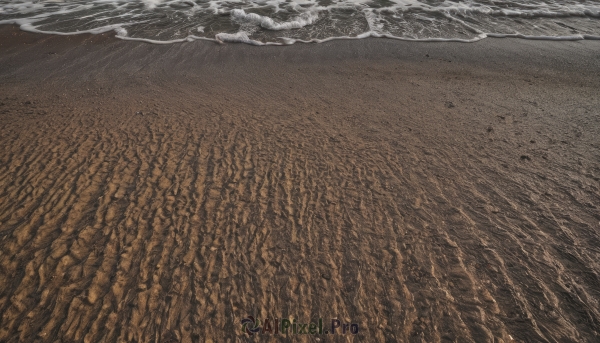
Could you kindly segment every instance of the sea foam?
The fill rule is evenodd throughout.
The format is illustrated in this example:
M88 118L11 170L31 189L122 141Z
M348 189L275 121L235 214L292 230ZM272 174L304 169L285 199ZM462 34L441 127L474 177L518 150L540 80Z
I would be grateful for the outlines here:
M408 0L342 0L331 2L312 0L228 0L83 0L67 1L45 0L0 0L0 24L16 24L26 31L63 35L87 33L97 34L114 31L117 38L161 44L168 44L202 39L220 42L238 42L256 45L282 45L300 42L324 42L334 39L359 39L369 37L380 37L418 41L449 41L472 42L488 37L510 37L528 39L571 40L600 38L600 0L585 1L573 0L497 0L492 2L485 0L452 1Z

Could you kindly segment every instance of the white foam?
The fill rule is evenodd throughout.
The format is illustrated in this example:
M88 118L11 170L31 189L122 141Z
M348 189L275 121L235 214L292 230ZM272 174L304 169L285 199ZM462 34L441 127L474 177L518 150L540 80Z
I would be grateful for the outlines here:
M254 45L264 45L264 43L258 41L252 40L249 38L247 33L243 31L241 31L233 34L227 33L220 33L215 36L215 39L219 42L244 43Z
M281 30L298 29L314 23L318 18L317 13L311 12L307 12L289 21L279 23L269 17L259 15L255 13L247 13L242 9L235 9L231 11L231 16L234 21L244 24L250 24L257 25L269 30Z
M142 0L144 4L145 4L148 9L153 9L155 8L163 2L162 0Z
M600 36L584 35L559 36L535 36L519 34L502 34L488 33L485 37L498 38L516 38L532 40L539 40L562 41L575 41L588 39L589 40L596 40L600 39Z
M100 34L112 31L116 32L119 37L123 32L126 36L127 32L122 26L125 24L108 25L91 29L72 32L51 31L41 30L38 29L32 24L36 22L29 19L16 19L12 20L4 20L0 21L0 25L3 24L10 24L19 25L20 29L24 31L35 33L51 34L56 35L64 35L91 34Z
M122 27L119 27L114 29L115 33L116 31L116 36L123 37L127 37L127 33L128 33L126 29Z
M192 35L180 39L166 40L155 40L143 38L126 37L118 35L115 37L123 40L141 42L160 45L166 45L170 44L188 42L192 42L197 40L201 40L214 42L223 43L217 40L205 37L201 37Z
M331 37L323 39L302 40L298 39L297 40L293 39L286 38L285 40L286 44L303 43L323 43L336 40L355 40L369 38L383 38L406 41L421 42L453 42L470 43L478 41L487 37L487 35L483 33L472 39L468 39L450 38L447 39L443 38L431 38L419 39L396 36L388 34L383 34L371 31L353 37L349 36L345 36Z

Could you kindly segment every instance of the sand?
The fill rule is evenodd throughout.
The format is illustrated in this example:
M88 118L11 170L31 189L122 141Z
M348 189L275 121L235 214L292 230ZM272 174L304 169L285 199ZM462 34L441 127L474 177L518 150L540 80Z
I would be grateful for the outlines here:
M377 39L275 47L197 42L163 46L117 40L108 35L52 36L24 33L11 26L2 26L0 38L0 342L218 342L269 341L308 342L596 342L600 340L600 58L600 41L558 42L490 38L477 43L416 43ZM301 323L335 318L360 325L359 335L261 335L251 338L241 331L241 320L250 315L261 319L292 318Z

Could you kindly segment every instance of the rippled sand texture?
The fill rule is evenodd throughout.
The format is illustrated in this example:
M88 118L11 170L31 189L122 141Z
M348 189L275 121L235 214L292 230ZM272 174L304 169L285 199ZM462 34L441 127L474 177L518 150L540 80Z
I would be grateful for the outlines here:
M61 38L48 38L52 45L10 46L3 54L0 117L0 342L231 342L248 340L240 331L240 320L248 315L297 318L299 322L335 317L361 325L358 337L319 337L323 341L408 342L591 342L600 340L600 190L600 130L598 84L575 74L537 69L503 72L474 67L466 72L456 60L448 62L441 45L417 59L370 61L352 59L320 64L309 62L268 66L256 59L239 57L238 66L226 61L205 70L180 56L194 45L167 48L109 41L106 47L81 43L32 63L49 48L56 48ZM148 60L131 62L118 70L120 56L139 51L151 54ZM94 60L98 63L83 75L66 72ZM226 46L225 53L241 57L248 47ZM310 47L288 52L263 50L280 54L310 54ZM313 341L317 336L287 337L287 341ZM54 65L55 74L35 70Z

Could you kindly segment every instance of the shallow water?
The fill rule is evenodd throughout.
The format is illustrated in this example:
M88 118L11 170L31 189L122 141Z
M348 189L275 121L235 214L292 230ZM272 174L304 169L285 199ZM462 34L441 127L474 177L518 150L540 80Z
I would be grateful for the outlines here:
M120 38L149 40L156 43L203 39L215 39L225 41L240 41L256 44L272 43L287 44L299 41L321 41L333 38L361 38L371 36L383 36L415 40L460 40L473 41L489 36L517 35L553 39L591 39L600 37L600 1L565 0L559 1L548 0L540 1L481 0L477 1L405 0L300 0L296 1L264 0L195 0L141 0L125 1L121 0L65 1L49 0L35 1L13 1L1 0L0 5L0 24L17 23L25 30L49 33L68 34L86 32L98 33L114 30Z

